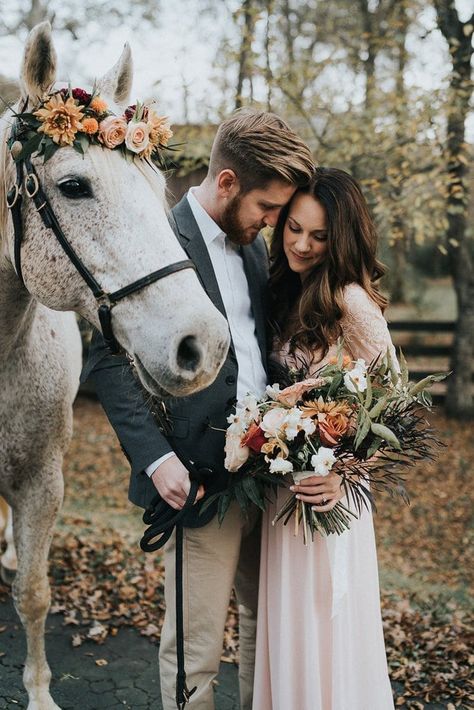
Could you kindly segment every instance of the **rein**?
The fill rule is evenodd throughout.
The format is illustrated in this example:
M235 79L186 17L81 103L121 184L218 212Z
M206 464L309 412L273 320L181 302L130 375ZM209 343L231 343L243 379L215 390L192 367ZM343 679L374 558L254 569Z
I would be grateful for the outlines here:
M24 234L21 210L23 199L23 182L26 196L33 200L36 210L40 215L45 226L52 230L58 242L80 275L92 292L98 304L98 316L105 343L113 354L117 354L120 350L120 346L114 335L112 325L112 310L119 301L169 275L185 269L195 269L194 263L188 259L172 263L141 278L111 293L106 292L101 286L77 254L65 235L50 203L41 185L39 178L30 158L15 160L16 168L16 181L7 194L7 205L11 213L14 230L14 257L16 274L25 288L21 264L21 248ZM12 129L12 135L16 139L17 121Z
M143 522L149 526L140 540L140 547L145 552L156 551L164 546L175 531L175 559L176 653L177 664L176 685L176 703L178 710L183 710L196 690L196 686L189 690L186 683L184 644L183 582L183 521L185 514L195 503L200 483L204 483L213 473L211 469L197 466L188 460L181 460L189 470L191 485L189 493L182 510L177 511L170 506L157 494L143 514Z

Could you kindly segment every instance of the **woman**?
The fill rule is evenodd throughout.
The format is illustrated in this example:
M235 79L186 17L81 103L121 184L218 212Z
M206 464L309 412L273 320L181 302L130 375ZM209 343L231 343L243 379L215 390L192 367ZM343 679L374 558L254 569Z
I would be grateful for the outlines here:
M390 710L393 704L385 654L380 608L377 563L372 515L366 510L342 536L317 537L305 548L301 537L294 537L292 526L272 525L271 521L288 494L284 489L264 516L263 524L254 698L253 710ZM385 271L375 256L377 237L365 200L357 183L343 170L319 167L309 188L299 190L280 216L274 235L270 285L277 357L291 365L303 358L314 371L335 357L337 339L342 335L346 352L352 360L363 358L368 362L392 346L383 312L386 302L374 283ZM324 511L331 510L342 496L339 476L332 472L325 478L309 477L291 489L302 499Z

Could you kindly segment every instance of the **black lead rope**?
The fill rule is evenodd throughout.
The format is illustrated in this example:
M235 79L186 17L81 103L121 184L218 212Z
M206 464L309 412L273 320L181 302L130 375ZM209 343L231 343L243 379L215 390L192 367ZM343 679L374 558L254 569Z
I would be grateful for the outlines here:
M186 513L195 503L199 485L212 475L212 469L196 466L187 461L185 464L190 472L191 486L187 499L182 509L177 511L170 506L157 494L143 514L143 522L149 526L140 540L140 547L145 552L153 552L163 547L175 530L175 571L176 605L176 653L177 663L176 686L176 703L178 710L183 710L196 690L196 686L189 690L186 683L184 643L183 582L183 519Z

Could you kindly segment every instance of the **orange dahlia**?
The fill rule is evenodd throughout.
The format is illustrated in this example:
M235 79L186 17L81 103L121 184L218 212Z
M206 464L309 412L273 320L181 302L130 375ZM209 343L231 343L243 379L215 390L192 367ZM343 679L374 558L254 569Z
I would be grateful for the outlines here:
M72 145L76 134L78 130L82 130L82 125L81 120L84 116L74 99L70 97L65 101L59 93L52 96L43 106L33 113L43 122L38 130L51 137L54 142L61 146Z
M95 96L89 104L89 108L94 111L98 114L102 114L106 112L108 108L108 106L105 100L98 96Z
M317 425L318 431L322 444L331 447L335 446L349 429L351 422L352 408L348 403L332 401L327 403L321 397L317 400L307 402L305 406L301 408L303 417L312 417Z
M174 135L170 127L169 118L165 116L160 117L150 108L148 116L148 123L150 127L150 142L156 145L166 146L169 140Z
M82 132L92 135L98 132L99 127L99 123L95 118L91 117L87 117L82 120Z

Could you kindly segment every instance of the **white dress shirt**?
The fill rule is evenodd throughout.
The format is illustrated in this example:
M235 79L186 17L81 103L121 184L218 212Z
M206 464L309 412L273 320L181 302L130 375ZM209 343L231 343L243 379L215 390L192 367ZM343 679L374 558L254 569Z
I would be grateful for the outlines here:
M238 365L237 390L237 399L241 400L249 391L259 397L266 388L266 376L256 334L248 284L244 268L240 247L228 240L220 228L200 204L194 193L195 188L191 188L187 195L188 202L203 238L209 254L225 309ZM146 472L150 477L158 466L173 455L171 451L146 468Z

